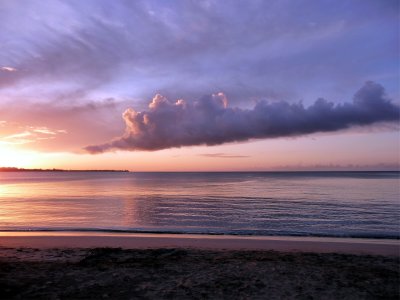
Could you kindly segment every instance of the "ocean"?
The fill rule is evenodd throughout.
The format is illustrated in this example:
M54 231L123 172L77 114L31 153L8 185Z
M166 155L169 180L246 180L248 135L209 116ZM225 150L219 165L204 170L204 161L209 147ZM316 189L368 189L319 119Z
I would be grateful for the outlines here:
M259 172L209 173L146 173L100 172L0 172L0 231L103 231L175 233L219 234L277 236L316 236L378 238L400 239L400 172Z

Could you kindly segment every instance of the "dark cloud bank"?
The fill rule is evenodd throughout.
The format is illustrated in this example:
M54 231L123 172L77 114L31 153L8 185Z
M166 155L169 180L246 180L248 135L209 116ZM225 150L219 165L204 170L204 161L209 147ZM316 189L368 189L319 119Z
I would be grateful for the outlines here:
M302 103L272 102L262 101L257 103L253 109L228 108L225 96L221 93L205 97L197 101L191 102L180 100L173 103L160 95L156 95L151 102L147 111L137 112L132 109L128 109L122 114L126 124L126 130L123 136L101 145L92 145L85 148L89 153L99 153L115 150L145 150L150 151L176 147L198 145L216 145L231 142L246 141L250 139L258 139L297 136L321 132L331 132L345 129L355 126L370 125L379 122L398 122L400 118L400 109L387 98L383 87L373 82L367 82L354 96L352 103L335 104L319 98L312 106L304 107Z

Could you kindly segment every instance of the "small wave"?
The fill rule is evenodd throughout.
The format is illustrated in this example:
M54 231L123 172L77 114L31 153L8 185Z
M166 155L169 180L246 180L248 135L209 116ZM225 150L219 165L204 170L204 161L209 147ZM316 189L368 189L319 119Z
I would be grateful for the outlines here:
M0 233L3 232L76 232L109 233L132 233L155 234L184 234L207 235L215 235L248 236L273 237L285 236L294 237L321 237L344 238L382 239L387 239L400 240L400 234L381 234L359 233L350 233L352 234L342 233L327 234L321 233L291 232L271 232L248 230L231 231L213 230L175 230L151 229L153 230L145 229L119 229L97 228L31 228L27 229L23 228L13 229L0 229Z

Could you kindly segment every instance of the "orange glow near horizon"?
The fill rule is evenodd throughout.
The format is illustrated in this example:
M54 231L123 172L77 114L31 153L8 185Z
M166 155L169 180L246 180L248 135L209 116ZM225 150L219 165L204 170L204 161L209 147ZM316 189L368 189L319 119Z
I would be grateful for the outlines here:
M33 166L37 158L38 154L32 151L20 150L16 149L11 146L7 145L0 145L0 167L12 167L25 168L29 168Z
M59 152L42 152L38 150L23 149L22 145L18 146L0 144L0 167L6 167L79 170L102 169L127 170L135 172L146 171L152 172L163 171L262 171L291 169L298 170L319 165L324 166L355 166L384 164L398 166L399 162L398 154L399 146L394 143L398 139L394 133L370 133L368 134L355 134L305 137L294 139L259 140L246 143L235 143L211 147L203 146L176 148L150 152L142 151L127 152L127 151L112 152L95 155L85 153ZM371 144L371 136L377 142ZM394 147L388 147L391 143Z

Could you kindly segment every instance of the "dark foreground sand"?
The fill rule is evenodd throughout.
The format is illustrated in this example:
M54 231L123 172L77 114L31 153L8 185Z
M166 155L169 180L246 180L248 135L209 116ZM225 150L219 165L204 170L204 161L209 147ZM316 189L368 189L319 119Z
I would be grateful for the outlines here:
M110 240L102 235L91 235L92 239L84 234L58 235L26 234L6 234L0 237L0 299L399 299L399 263L398 241L354 241L299 239L256 239L225 237L207 237L199 238L170 236L171 240L154 236L134 236L119 238L113 235ZM110 245L111 241L123 248L91 248L90 245ZM74 248L66 248L67 243Z
M270 251L225 251L174 249L130 249L107 248L85 249L30 249L26 248L10 249L2 248L0 262L0 299L235 299L399 299L399 257L391 257L324 253L286 253Z

